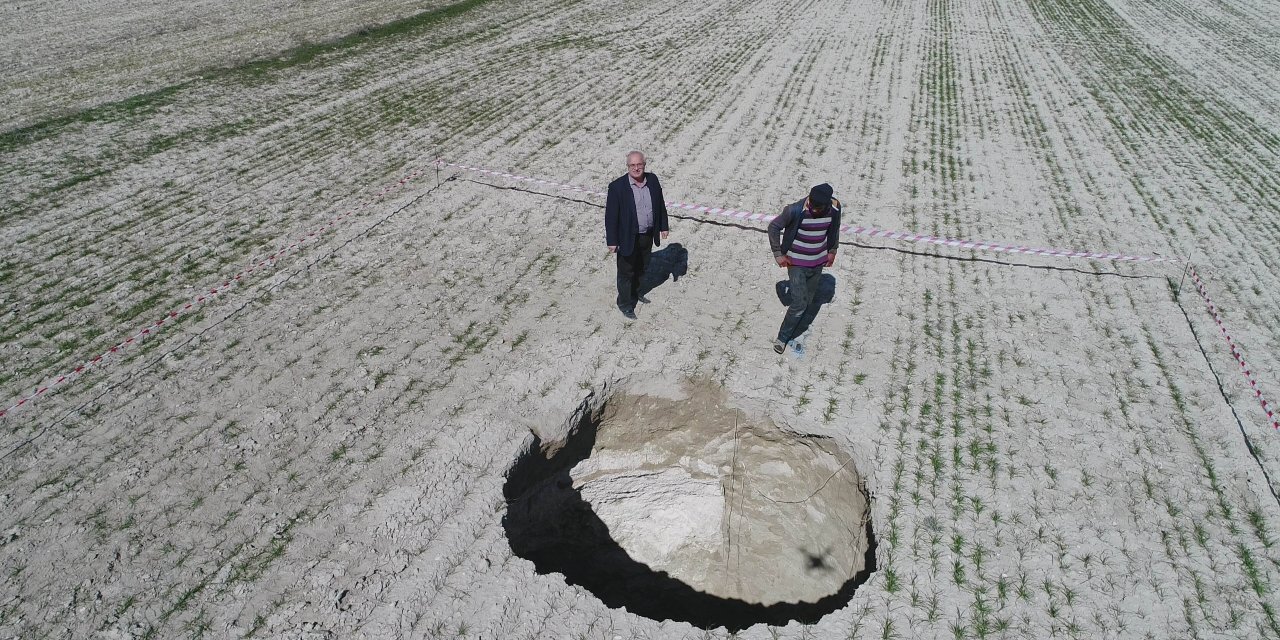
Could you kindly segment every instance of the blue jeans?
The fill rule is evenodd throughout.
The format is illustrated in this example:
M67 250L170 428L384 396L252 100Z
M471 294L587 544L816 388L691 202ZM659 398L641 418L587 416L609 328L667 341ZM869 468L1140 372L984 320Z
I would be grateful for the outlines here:
M789 288L791 300L779 330L777 339L782 342L788 342L796 337L794 333L813 300L818 289L823 267L804 267L788 266Z

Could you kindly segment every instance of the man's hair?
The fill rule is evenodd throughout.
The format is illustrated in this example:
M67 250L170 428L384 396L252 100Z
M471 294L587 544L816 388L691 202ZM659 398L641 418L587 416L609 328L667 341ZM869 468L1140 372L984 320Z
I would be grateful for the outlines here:
M632 150L626 155L626 159L629 163L630 158L639 155L642 159L646 159L644 153L638 150Z

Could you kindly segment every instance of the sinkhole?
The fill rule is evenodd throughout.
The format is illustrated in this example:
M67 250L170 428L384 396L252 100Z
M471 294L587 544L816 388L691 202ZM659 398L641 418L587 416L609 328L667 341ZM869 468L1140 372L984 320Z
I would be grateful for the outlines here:
M562 573L567 583L587 589L605 604L656 620L684 621L701 628L722 627L735 632L759 623L783 625L793 621L808 625L845 606L875 568L874 538L868 494L850 455L828 437L793 432L733 406L723 387L709 381L689 381L652 395L614 383L590 395L555 436L533 437L509 472L504 489L508 510L502 521L514 553L533 562L539 574Z

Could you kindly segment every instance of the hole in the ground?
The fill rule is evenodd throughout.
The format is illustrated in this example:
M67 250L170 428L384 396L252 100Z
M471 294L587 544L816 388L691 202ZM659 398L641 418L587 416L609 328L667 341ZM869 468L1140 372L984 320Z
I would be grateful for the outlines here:
M757 624L813 623L844 606L876 567L868 495L850 457L826 438L783 431L770 421L731 407L724 391L712 382L689 382L681 399L605 390L580 405L567 437L554 443L536 439L511 469L504 490L508 504L504 524L513 552L534 562L539 573L561 573L567 582L588 589L608 605L654 619L686 621L700 628L724 627L735 632Z

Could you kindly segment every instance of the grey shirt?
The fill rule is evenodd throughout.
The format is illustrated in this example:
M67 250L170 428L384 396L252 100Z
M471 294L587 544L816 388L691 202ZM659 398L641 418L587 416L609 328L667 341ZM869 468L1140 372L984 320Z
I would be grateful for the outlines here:
M654 224L652 197L647 185L647 179L638 186L634 181L628 177L628 181L631 187L637 215L637 228L640 233L652 232Z

